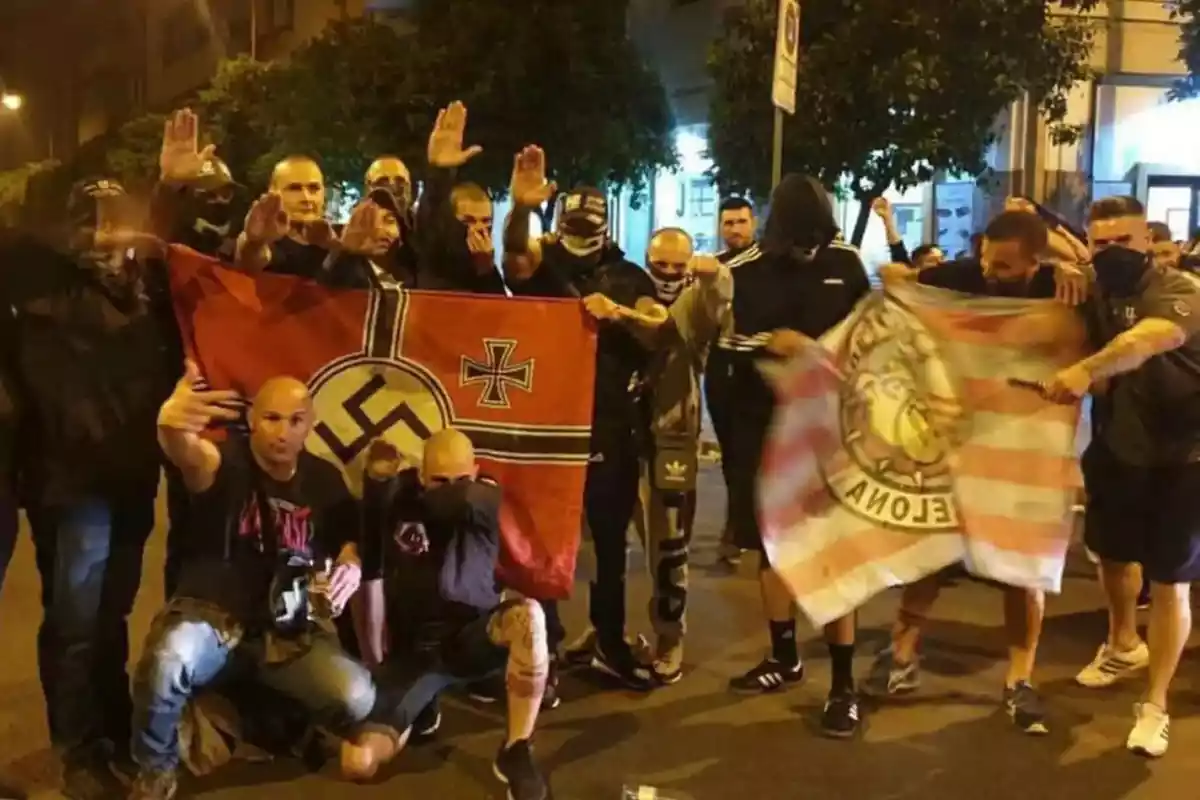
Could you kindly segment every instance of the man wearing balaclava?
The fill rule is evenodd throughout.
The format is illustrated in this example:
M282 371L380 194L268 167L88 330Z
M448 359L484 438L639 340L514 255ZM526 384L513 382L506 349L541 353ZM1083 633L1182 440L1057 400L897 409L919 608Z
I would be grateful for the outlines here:
M596 574L590 588L589 609L594 635L586 634L572 651L582 659L586 655L595 668L610 674L632 689L647 690L654 687L651 671L637 659L625 638L626 533L636 505L640 466L640 443L647 434L634 390L649 364L648 345L637 336L664 323L668 313L658 302L655 286L646 271L629 261L608 236L608 207L605 193L593 187L574 188L562 198L555 233L537 240L529 237L529 216L555 194L555 186L546 181L544 153L531 145L516 157L512 186L514 210L505 229L505 276L514 296L580 297L587 312L599 322L591 453L584 500L586 522L596 549ZM546 603L552 654L564 637L554 602Z
M652 234L645 260L658 300L671 314L653 336L654 350L641 395L649 417L650 437L643 455L639 503L635 521L646 551L652 582L650 616L656 638L652 665L657 681L668 685L681 679L688 589L688 545L690 538L690 514L694 509L701 413L700 381L707 353L732 298L733 285L730 269L712 255L695 255L691 236L678 228L666 228Z
M186 246L201 253L229 262L233 260L241 220L237 218L243 189L234 179L227 164L216 155L214 146L199 147L199 119L189 108L173 112L166 120L160 158L160 176L151 201L152 228L164 240Z
M37 642L52 745L62 758L65 796L91 797L121 791L111 769L112 762L127 762L132 711L129 697L127 620L141 579L143 546L152 529L159 471L154 419L173 379L162 355L167 346L144 287L142 251L153 243L140 233L123 187L111 178L97 177L75 184L68 202L68 229L58 243L22 238L0 253L0 303L13 311L11 348L15 375L24 397L19 468L43 586L44 619Z
M771 654L748 672L729 681L731 690L741 693L775 692L799 683L804 673L797 646L793 602L789 591L773 569L764 550L757 515L758 471L775 405L774 394L759 371L759 360L784 357L793 354L806 337L817 338L845 318L869 289L867 276L857 251L841 242L827 190L810 176L789 174L774 191L760 246L763 256L733 269L734 289L731 319L727 319L713 357L724 359L736 389L728 409L730 422L728 458L730 519L739 545L761 553L759 574L764 608L771 639ZM854 630L852 617L826 626L833 671L833 687L822 718L823 729L832 736L849 736L857 727L859 714L852 673Z
M1109 609L1109 634L1092 663L1079 673L1076 680L1086 687L1103 687L1148 667L1148 688L1135 708L1135 722L1127 740L1128 750L1154 758L1165 754L1168 742L1168 691L1191 629L1190 582L1200 579L1200 508L1195 499L1200 490L1200 336L1200 288L1187 276L1173 270L1154 270L1150 255L1151 239L1144 208L1136 198L1118 196L1098 200L1090 209L1088 231L1096 282L1091 324L1100 351L1063 371L1046 387L1049 395L1071 401L1095 390L1092 440L1082 464L1088 500L1084 541L1100 559ZM1149 639L1143 643L1136 626L1136 603L1141 584L1138 563L1151 583Z

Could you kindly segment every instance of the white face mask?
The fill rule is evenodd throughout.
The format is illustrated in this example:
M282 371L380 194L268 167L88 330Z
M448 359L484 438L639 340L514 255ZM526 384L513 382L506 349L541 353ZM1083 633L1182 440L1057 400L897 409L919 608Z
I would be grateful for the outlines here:
M649 274L656 291L658 299L668 304L673 303L680 295L684 289L688 280L684 277L668 279L659 278L651 271Z

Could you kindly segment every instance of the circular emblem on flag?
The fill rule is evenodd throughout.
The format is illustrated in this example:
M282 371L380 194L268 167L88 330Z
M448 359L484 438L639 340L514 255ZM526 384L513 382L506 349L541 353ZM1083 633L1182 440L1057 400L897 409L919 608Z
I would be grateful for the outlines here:
M850 511L880 526L917 532L950 532L959 526L951 490L950 457L961 417L961 408L936 343L916 317L883 297L865 310L847 334L840 360L847 372L840 392L839 415L842 451L823 465L826 483L837 500Z
M1190 309L1186 303L1182 301L1175 301L1172 306L1172 309L1175 314L1181 318L1190 316Z
M306 444L310 451L340 468L353 494L361 496L366 453L372 440L382 438L394 445L411 466L419 465L425 441L435 432L447 426L453 417L452 402L436 377L414 362L358 355L330 363L317 372L310 383L318 420Z

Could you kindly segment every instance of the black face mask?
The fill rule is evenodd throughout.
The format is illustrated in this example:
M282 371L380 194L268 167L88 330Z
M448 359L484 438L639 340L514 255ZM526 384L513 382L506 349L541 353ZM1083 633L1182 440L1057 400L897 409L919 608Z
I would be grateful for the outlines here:
M232 211L232 204L228 202L199 202L196 215L198 221L203 221L208 229L223 229L226 234L233 216Z
M1150 268L1149 255L1120 246L1113 246L1096 253L1093 258L1093 264L1099 286L1110 294L1127 296L1135 293L1142 278Z

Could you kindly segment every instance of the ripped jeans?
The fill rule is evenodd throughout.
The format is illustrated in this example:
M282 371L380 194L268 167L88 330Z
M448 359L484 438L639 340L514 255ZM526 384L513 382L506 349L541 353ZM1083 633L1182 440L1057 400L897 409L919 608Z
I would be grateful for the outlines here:
M141 769L149 771L175 770L180 762L178 726L188 701L200 690L218 680L234 674L249 676L301 704L317 721L337 733L347 733L370 716L376 704L376 688L368 669L345 654L333 634L314 634L309 649L281 663L268 663L263 636L240 637L237 626L224 624L211 608L183 598L171 602L157 617L134 677L133 757Z

